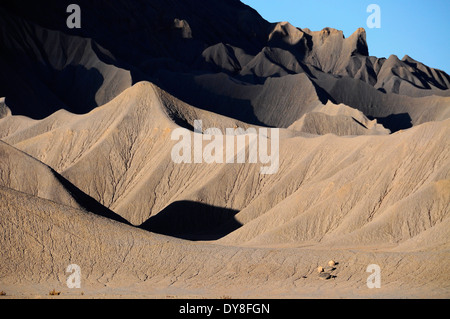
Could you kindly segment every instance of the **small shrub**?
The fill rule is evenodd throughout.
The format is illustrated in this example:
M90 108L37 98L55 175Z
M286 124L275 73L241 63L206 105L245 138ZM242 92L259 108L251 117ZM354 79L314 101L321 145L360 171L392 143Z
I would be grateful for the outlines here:
M48 294L52 296L60 295L61 293L62 292L58 292L54 289Z

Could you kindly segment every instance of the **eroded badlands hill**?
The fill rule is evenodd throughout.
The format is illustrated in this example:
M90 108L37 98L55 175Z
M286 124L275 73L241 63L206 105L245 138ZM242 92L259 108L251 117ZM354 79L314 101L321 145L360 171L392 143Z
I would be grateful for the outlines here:
M346 38L341 31L329 28L319 31L297 28L286 22L268 23L256 11L236 0L80 1L83 28L70 30L66 25L68 1L51 0L44 5L19 1L1 1L0 11L0 119L0 289L17 296L43 295L55 287L74 297L74 292L65 288L66 266L74 262L82 267L84 291L90 296L107 295L286 297L449 297L449 291L450 133L450 78L445 72L424 65L410 57L372 58L363 28ZM192 137L200 135L192 131L197 120L201 120L204 129L279 128L279 167L275 175L260 174L261 163L225 164L176 164L172 157L174 131L181 128ZM371 263L383 267L383 291L369 291L366 285L366 268ZM315 269L331 259L340 261L333 280L321 282Z

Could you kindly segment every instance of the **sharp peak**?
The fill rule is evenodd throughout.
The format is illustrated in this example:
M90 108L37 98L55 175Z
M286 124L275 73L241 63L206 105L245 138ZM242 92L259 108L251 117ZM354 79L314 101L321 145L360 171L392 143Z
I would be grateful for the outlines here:
M402 61L419 62L410 56L406 54L401 60Z
M324 28L319 32L323 33L334 34L334 33L343 34L343 31L341 30L330 27L326 27Z

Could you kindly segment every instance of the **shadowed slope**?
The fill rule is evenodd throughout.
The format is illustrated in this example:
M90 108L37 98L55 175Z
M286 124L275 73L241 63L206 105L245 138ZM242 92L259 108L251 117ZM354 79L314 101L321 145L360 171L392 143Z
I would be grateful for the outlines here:
M128 224L126 220L121 217L100 204L91 197L85 194L60 175L50 168L26 154L5 143L0 140L0 185L12 189L35 196L53 201L60 204L80 209L83 209L95 212L97 215Z
M7 102L14 115L23 115L37 119L42 119L61 109L76 113L86 113L98 106L110 101L125 89L131 86L132 82L130 72L114 66L107 61L108 52L90 39L65 34L64 32L43 28L31 22L15 16L0 7L0 27L9 31L2 34L0 38L0 43L3 49L0 53L0 95L6 96ZM29 105L29 100L33 101L33 107Z
M152 217L139 227L156 233L189 240L217 240L239 228L241 225L233 220L238 211L234 210L211 206L205 204L188 201L179 201L171 204L156 215ZM226 227L222 226L226 223Z
M115 211L134 224L139 225L171 203L178 191L185 183L184 178L194 173L198 167L190 167L186 172L171 160L171 149L177 141L171 141L171 132L178 127L175 123L181 122L188 126L192 126L194 120L202 118L205 129L214 126L224 130L227 127L248 126L244 123L194 108L177 100L149 83L138 83L111 102L85 115L75 115L61 111L41 121L33 121L29 123L23 118L13 117L0 120L1 136L9 135L5 140L55 169L84 192L95 198L101 204ZM24 128L12 131L10 125L15 122ZM198 181L198 187L202 188L200 177L191 176ZM179 198L184 199L198 200L196 198Z
M401 60L394 56L389 59L370 57L365 30L359 27L348 39L338 30L329 27L319 31L297 28L286 22L268 24L256 11L236 0L196 1L181 0L125 1L106 2L78 1L83 10L83 28L69 30L61 16L70 1L47 1L45 6L5 0L1 3L3 20L11 31L0 39L8 49L0 55L3 79L0 96L5 96L13 114L27 114L40 119L61 108L77 113L84 113L110 100L132 84L142 81L150 81L177 98L197 107L255 125L288 127L311 109L313 100L317 98L324 104L328 101L345 104L361 111L367 116L382 118L397 114L409 114L413 125L449 117L434 109L447 108L448 102L450 78L445 72L430 68L407 56ZM424 104L434 104L433 109L422 116L417 109ZM32 109L26 104L29 99L37 100L38 106ZM404 97L430 97L426 100L412 100ZM277 114L288 114L289 121L278 118ZM16 88L27 86L26 94ZM246 90L236 88L236 83L242 85ZM305 75L301 78L291 79L297 75Z
M346 137L332 135L318 136L296 136L291 130L280 130L280 168L275 175L260 175L261 164L175 164L171 158L171 151L176 142L171 140L171 132L178 127L170 118L176 116L188 123L195 119L204 119L206 129L220 123L219 128L241 124L229 119L194 108L178 101L151 84L143 82L136 85L108 104L84 116L63 114L66 118L63 125L34 137L27 128L4 139L39 159L46 161L59 168L62 175L83 191L133 224L140 225L153 216L161 222L162 231L185 238L188 234L182 223L168 227L170 216L189 218L190 214L183 216L181 210L163 211L177 202L195 202L206 207L220 207L225 210L238 212L234 218L243 226L237 229L234 219L230 219L228 230L233 231L221 240L231 244L247 243L252 245L299 244L322 241L333 234L345 236L372 223L373 216L382 216L418 191L422 187L447 178L445 171L448 166L448 121L428 123L393 135ZM368 131L369 127L383 131L361 113L343 105L329 104L318 109L331 118L338 115L351 120L351 124ZM372 241L387 244L408 240L409 236L392 231L388 236L375 236ZM200 234L210 222L199 212L199 219L191 224L194 234ZM435 225L420 228L422 212L417 212L418 220L410 220L410 229L420 229L417 234ZM442 202L435 193L425 192L430 201ZM36 127L49 127L50 119L34 123ZM218 212L211 219L227 224ZM437 207L433 214L443 215L442 207ZM95 128L86 134L87 127ZM197 222L204 226L195 229Z

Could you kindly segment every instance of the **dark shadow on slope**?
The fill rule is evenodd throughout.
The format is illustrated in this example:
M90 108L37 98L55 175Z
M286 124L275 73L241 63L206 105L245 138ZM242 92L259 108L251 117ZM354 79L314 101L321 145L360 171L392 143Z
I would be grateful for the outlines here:
M256 126L270 126L265 123L261 122L256 115L250 100L240 99L216 93L209 89L204 87L196 81L196 77L202 75L208 75L208 73L189 74L185 74L161 70L157 72L157 76L153 78L146 74L141 72L136 72L133 70L131 71L133 84L143 81L149 81L154 83L162 89L180 100L197 108L235 119Z
M98 91L104 83L104 76L95 68L88 69L82 65L69 65L61 70L54 70L52 79L48 87L69 107L68 111L79 114L84 114L99 106L95 98Z
M58 180L67 190L73 197L81 207L90 212L97 215L119 222L132 226L127 220L122 217L101 204L93 198L83 192L74 185L69 181L52 169L53 174Z
M412 120L412 119L408 113L403 113L401 114L392 114L386 117L376 117L368 116L369 119L372 120L376 119L378 123L383 125L386 128L390 130L392 134L401 130L405 130L413 127Z
M434 77L419 69L419 65L422 63L416 61L409 57L405 60L401 61L409 66L414 70L411 71L412 75L416 77L422 83L423 87L418 86L413 82L407 79L403 79L411 84L416 87L422 89L431 89L430 84L437 88L441 90L446 90L449 88L444 84L450 82L450 76L444 72L436 69L434 71ZM441 81L438 81L439 77ZM424 68L427 67L423 65Z
M97 93L104 81L102 74L95 68L87 69L81 65L69 65L61 70L56 70L44 65L38 65L34 62L30 62L31 67L22 66L16 68L15 77L10 77L5 73L3 77L0 73L0 84L2 96L6 96L7 102L14 115L20 115L27 116L34 119L43 119L57 111L63 109L76 114L83 114L87 113L98 106L95 97Z
M156 233L182 239L195 241L200 240L217 240L229 234L242 226L234 217L239 212L236 210L213 206L202 203L190 201L179 201L171 204L156 215L150 218L139 227L142 229Z
M368 129L367 126L366 126L362 123L353 117L352 116L353 121L354 121L365 129Z
M316 91L317 96L322 104L326 105L328 102L329 101L335 104L338 104L330 94L319 85L315 82L313 78L309 77L310 80Z

